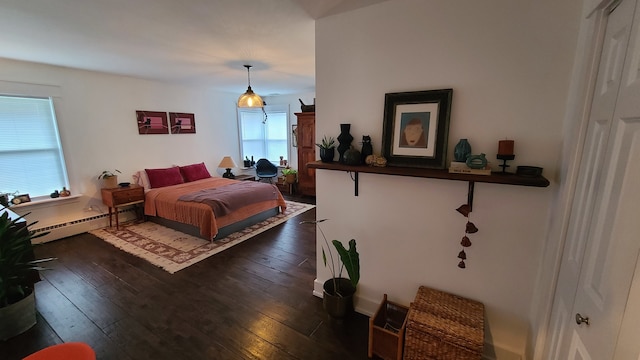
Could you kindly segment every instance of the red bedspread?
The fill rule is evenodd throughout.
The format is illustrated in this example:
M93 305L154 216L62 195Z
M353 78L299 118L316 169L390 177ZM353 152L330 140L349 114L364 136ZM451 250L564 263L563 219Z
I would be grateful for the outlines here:
M282 195L275 185L259 183L268 187L271 195L269 199L260 199L258 195L254 195L257 201L247 201L246 197L252 187L251 182L245 182L249 185L242 185L241 181L215 177L197 181L154 189L147 191L145 198L145 214L149 216L155 216L199 227L201 236L212 240L220 228L255 215L262 212L279 206L282 212L286 209L286 204ZM184 195L196 193L202 190L221 188L238 183L233 187L229 186L227 190L232 190L236 186L238 191L234 192L242 199L240 205L226 205L225 215L216 216L212 207L204 203L178 200ZM225 191L224 202L233 203L233 191Z

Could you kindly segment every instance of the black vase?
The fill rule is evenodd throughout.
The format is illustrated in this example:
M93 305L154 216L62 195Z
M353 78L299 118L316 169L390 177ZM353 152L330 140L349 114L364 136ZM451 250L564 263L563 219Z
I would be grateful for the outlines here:
M351 146L351 142L353 141L353 137L350 133L350 124L340 124L341 132L337 138L339 142L338 148L339 156L339 162L342 163L344 162L344 154Z
M320 157L321 161L326 163L333 162L333 160L335 153L335 148L331 147L333 148L320 148Z

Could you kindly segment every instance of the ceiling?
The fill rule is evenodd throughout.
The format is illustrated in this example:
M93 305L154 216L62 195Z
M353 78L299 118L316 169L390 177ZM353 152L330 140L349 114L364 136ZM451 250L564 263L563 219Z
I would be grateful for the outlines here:
M247 73L244 64L251 64L251 82L253 90L264 96L315 91L315 19L348 11L387 0L106 0L0 0L0 57L193 85L204 85L220 91L242 93L247 87Z

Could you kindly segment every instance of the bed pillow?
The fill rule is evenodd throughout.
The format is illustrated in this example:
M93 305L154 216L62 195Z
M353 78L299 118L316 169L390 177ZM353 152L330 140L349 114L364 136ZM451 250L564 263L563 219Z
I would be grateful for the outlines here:
M151 188L158 188L173 185L184 183L182 176L178 167L169 167L171 168L149 169L145 169L149 182Z
M185 182L189 182L207 178L210 178L211 176L206 167L204 162L197 164L193 164L185 166L180 166L179 169L182 176Z
M132 176L135 184L142 186L145 190L149 190L151 188L147 174L144 170L140 170L142 171L138 171Z

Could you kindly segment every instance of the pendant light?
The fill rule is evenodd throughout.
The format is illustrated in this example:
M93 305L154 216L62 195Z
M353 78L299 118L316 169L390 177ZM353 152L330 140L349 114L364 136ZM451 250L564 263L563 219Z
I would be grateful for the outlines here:
M263 108L263 101L261 97L253 92L250 85L250 71L251 65L243 65L247 68L248 78L248 87L247 91L238 98L237 106L241 108Z

